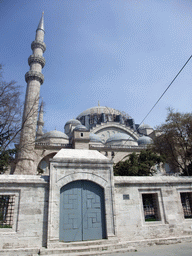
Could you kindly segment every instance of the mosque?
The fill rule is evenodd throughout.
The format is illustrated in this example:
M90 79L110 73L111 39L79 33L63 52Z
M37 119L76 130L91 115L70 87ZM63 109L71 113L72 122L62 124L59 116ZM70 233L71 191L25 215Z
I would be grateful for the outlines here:
M113 164L119 161L132 152L139 152L151 142L154 134L153 128L148 125L137 125L129 115L108 107L97 106L85 110L74 119L67 121L64 127L64 132L54 130L43 134L43 103L38 112L40 87L45 79L41 71L45 64L43 54L46 49L44 41L44 22L43 15L36 31L36 36L31 45L33 53L28 60L30 69L25 76L27 86L23 117L23 126L18 147L17 163L15 169L9 174L0 175L0 255L87 255L96 255L100 253L132 250L130 246L175 243L183 241L192 241L192 177L171 177L163 176L141 177L119 177L113 175Z
M61 148L86 149L91 150L97 150L116 163L132 152L140 152L146 145L151 143L153 139L148 135L153 134L153 129L148 125L135 125L134 121L131 117L112 108L99 106L90 108L78 115L76 119L71 119L67 121L64 127L64 133L56 130L43 134L43 107L41 104L39 115L35 146L36 152L40 150L46 150L49 154L38 160L37 167L37 172L40 171L47 174L49 170L49 159L53 157Z

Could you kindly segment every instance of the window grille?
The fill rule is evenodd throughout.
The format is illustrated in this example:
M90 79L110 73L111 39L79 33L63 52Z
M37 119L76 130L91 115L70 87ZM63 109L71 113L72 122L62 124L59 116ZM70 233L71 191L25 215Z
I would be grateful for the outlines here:
M142 194L143 205L145 221L156 221L160 220L159 216L158 197L157 193L149 194Z
M184 217L185 218L192 218L192 193L188 192L184 192L186 193L180 193L182 206L183 207Z
M15 198L14 195L0 195L0 228L11 228L13 224L13 218Z

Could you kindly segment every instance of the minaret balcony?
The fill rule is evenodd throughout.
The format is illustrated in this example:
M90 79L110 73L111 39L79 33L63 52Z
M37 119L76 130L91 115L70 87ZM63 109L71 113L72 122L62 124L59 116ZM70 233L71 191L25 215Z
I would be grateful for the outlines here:
M34 40L31 45L31 49L34 50L36 48L41 48L44 53L46 49L46 46L44 42L38 40Z
M28 84L28 81L35 80L39 81L42 85L44 81L44 75L42 73L35 71L28 71L25 75L25 80Z
M45 64L45 58L44 57L39 55L35 56L36 55L30 55L30 57L28 59L28 64L31 65L31 63L39 63L42 67L43 68Z

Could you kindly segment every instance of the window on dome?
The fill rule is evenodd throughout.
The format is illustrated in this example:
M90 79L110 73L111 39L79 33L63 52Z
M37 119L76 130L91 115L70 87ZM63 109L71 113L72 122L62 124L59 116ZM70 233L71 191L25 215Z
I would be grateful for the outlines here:
M81 133L81 137L83 137L83 133Z

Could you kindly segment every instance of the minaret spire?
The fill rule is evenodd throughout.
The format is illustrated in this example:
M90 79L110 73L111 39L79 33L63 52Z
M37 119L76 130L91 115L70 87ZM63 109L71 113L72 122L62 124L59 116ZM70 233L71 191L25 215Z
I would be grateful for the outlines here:
M36 132L37 122L39 99L40 91L40 87L44 81L44 77L41 71L45 64L45 60L43 56L44 51L46 50L46 46L44 42L44 33L45 35L44 26L44 16L43 13L37 28L35 40L32 42L31 47L33 54L28 58L28 62L30 69L25 75L25 79L27 83L27 88L26 92L24 110L23 115L21 136L20 137L20 142L18 156L18 162L16 168L15 173L20 174L36 174L36 167L34 164L34 155Z
M45 33L44 28L44 13L43 11L42 16L39 23L37 30L40 29L38 30L43 30Z

